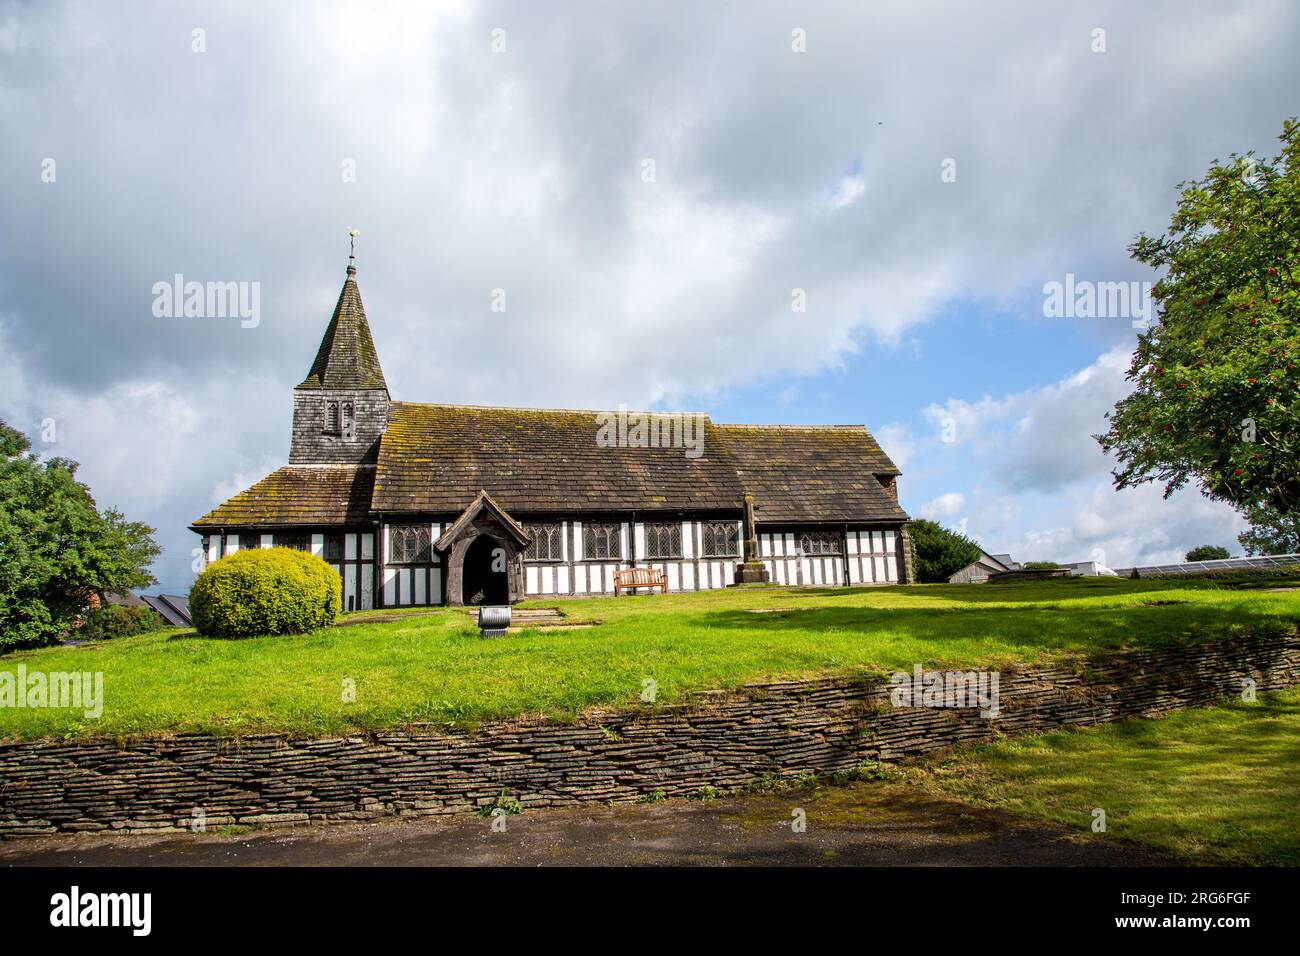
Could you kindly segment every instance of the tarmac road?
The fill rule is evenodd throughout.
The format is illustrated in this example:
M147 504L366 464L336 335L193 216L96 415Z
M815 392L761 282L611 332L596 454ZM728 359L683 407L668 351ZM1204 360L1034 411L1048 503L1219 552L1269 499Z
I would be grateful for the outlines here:
M1002 865L1098 866L1159 865L1169 861L1090 830L1086 819L1074 830L1024 820L1002 813L924 797L903 785L877 782L805 790L797 789L704 801L672 800L644 804L533 810L505 818L505 832L493 831L491 820L475 816L394 818L368 823L263 830L234 834L85 834L21 838L0 842L0 865L172 866L292 866L795 865L995 866ZM803 811L807 829L797 833L792 827L797 809Z

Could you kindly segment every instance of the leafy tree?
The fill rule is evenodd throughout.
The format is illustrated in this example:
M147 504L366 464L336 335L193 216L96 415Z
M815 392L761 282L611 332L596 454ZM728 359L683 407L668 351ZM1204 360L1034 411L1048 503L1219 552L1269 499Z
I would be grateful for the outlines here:
M1021 570L1060 570L1060 565L1054 562L1047 561L1030 561L1020 565Z
M1194 562L1227 559L1231 557L1228 550L1220 546L1204 545L1192 549L1186 553L1185 558L1186 562Z
M1250 523L1250 529L1238 536L1238 540L1248 555L1275 555L1300 553L1300 512L1283 515L1265 506L1257 506L1245 510L1245 516Z
M1233 154L1227 164L1213 163L1204 178L1181 185L1181 197L1166 234L1156 237L1140 234L1130 248L1131 257L1165 273L1152 289L1159 320L1141 334L1127 375L1136 387L1109 415L1109 430L1096 438L1120 463L1113 477L1118 488L1162 480L1166 497L1194 478L1208 497L1228 502L1243 512L1256 509L1286 517L1300 511L1300 315L1300 126L1293 117L1283 125L1281 154L1268 161Z
M932 520L917 519L907 526L913 549L913 569L917 581L921 583L945 583L950 575L977 560L982 552L980 546L963 535L945 528Z
M0 651L54 642L90 605L91 596L97 592L124 591L156 582L147 569L160 552L147 525L127 521L116 509L99 510L86 486L75 479L77 463L64 458L38 459L25 436L0 421Z

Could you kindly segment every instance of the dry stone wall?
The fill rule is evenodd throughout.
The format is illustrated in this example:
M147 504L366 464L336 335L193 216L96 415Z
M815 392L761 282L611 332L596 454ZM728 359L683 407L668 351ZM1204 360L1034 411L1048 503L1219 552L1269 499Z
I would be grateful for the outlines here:
M866 679L829 679L765 684L695 695L683 704L587 715L573 724L502 722L482 726L473 734L420 728L316 740L267 735L230 739L195 734L135 741L39 741L0 743L0 835L107 830L189 829L199 812L207 828L232 824L300 824L406 815L466 812L491 804L504 789L528 808L607 800L628 801L659 791L668 796L690 794L704 788L734 789L770 777L852 770L868 759L895 760L974 740L1151 715L1240 695L1245 679L1262 691L1300 684L1300 636L1236 639L1103 656L1079 665L1058 664L1000 672L1000 716L983 719L976 710L892 707L888 684Z

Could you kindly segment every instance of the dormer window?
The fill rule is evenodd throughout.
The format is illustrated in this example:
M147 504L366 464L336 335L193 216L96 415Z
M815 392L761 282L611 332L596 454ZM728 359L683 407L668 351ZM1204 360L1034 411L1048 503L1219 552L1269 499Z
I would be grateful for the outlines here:
M340 403L336 401L330 401L326 403L326 412L324 434L337 435L341 433L340 416Z
M342 404L342 436L344 440L350 441L355 439L356 435L354 411L353 403L349 401Z

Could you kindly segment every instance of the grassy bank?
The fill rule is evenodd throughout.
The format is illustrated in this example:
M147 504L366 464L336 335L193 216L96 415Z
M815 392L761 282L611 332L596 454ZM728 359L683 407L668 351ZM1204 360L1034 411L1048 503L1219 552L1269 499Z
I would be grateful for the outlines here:
M1300 865L1300 689L1261 696L1260 701L1182 711L1160 720L1137 720L974 747L921 773L923 786L961 800L1074 827L1083 839L1131 841L1191 863L1239 865ZM1091 832L1095 808L1106 811L1106 833Z
M559 606L576 621L598 621L597 626L556 632L529 630L498 640L480 640L467 613L446 609L339 627L307 636L212 641L182 630L0 657L0 671L90 671L104 674L104 710L97 720L72 710L0 708L0 738L146 734L170 731L337 733L421 722L467 725L480 720L538 713L566 719L591 706L635 703L647 677L656 681L659 702L674 701L690 690L732 686L753 681L824 674L884 673L913 666L994 666L1087 651L1289 629L1300 623L1300 592L1245 591L1175 582L1069 579L1001 585L807 590L741 589L695 594L532 602L533 606ZM355 702L344 700L344 681L355 681Z

